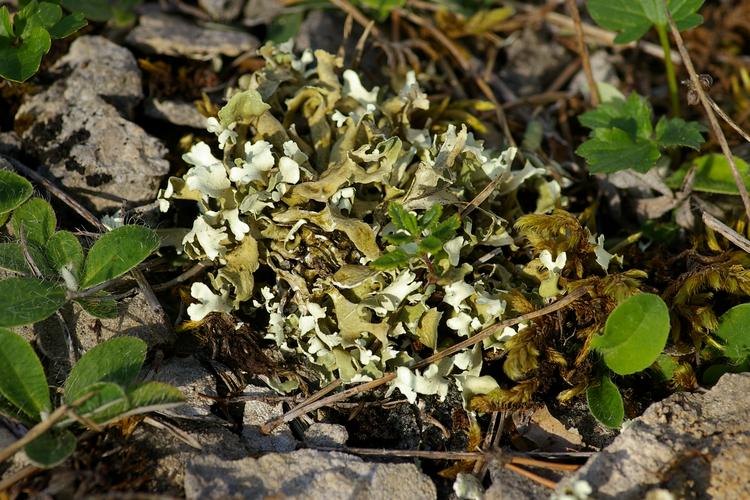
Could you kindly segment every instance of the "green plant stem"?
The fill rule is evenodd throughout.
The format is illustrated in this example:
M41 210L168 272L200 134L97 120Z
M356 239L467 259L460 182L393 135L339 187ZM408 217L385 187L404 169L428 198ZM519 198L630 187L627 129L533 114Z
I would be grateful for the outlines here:
M670 42L667 33L666 26L661 26L657 25L656 27L659 38L664 54L665 67L667 75L668 89L670 95L672 111L672 115L676 117L680 115L680 106L678 89L675 71L673 63L672 64Z

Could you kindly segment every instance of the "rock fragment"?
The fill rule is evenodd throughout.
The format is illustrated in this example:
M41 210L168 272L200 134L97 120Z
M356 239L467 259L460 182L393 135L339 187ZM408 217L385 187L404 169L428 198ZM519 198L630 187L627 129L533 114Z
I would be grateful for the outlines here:
M184 57L196 60L209 60L220 56L235 57L245 52L255 50L259 45L258 40L250 34L238 31L222 30L205 28L186 21L179 17L165 14L156 11L144 9L145 13L140 17L139 25L130 32L126 39L126 43L144 52L177 57Z
M305 444L310 447L343 447L346 443L348 439L348 431L344 425L315 422L305 430L304 437Z
M169 163L164 158L168 151L162 143L125 118L141 98L141 77L134 57L126 50L101 37L84 36L77 39L71 46L70 53L58 62L55 69L68 74L43 92L30 97L20 108L16 116L16 128L21 130L21 137L25 150L39 159L48 170L48 174L58 179L69 192L99 212L119 208L124 205L138 205L153 201L163 178L169 172Z
M724 375L711 390L703 394L678 393L649 407L643 415L632 422L612 444L593 457L572 477L562 482L557 491L562 492L576 481L585 480L593 489L593 498L642 499L652 490L667 489L677 498L750 498L750 457L747 452L750 441L750 421L747 417L750 412L750 373Z
M412 464L386 464L365 462L358 457L338 452L326 452L311 450L299 450L291 453L271 453L256 459L249 458L233 461L226 461L210 455L198 456L187 464L185 476L185 493L187 499L222 498L275 498L315 500L381 499L386 500L419 500L436 498L435 484Z

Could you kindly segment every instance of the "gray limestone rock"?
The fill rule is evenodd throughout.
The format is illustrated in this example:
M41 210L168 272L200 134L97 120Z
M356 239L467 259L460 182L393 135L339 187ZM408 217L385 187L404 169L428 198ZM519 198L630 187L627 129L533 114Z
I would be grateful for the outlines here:
M254 26L262 24L268 24L284 10L284 3L279 0L248 0L243 11L243 24L247 26Z
M55 63L53 71L66 75L67 87L80 90L90 90L110 104L127 117L131 116L133 109L143 98L141 74L135 58L129 50L100 36L82 36L73 42L68 53Z
M123 205L137 205L153 201L163 177L168 173L169 165L164 157L168 151L159 140L147 134L142 128L123 117L140 98L140 74L132 54L103 38L83 36L76 41L70 54L58 62L59 68L66 68L67 76L56 82L43 92L32 96L21 106L16 116L16 128L22 130L21 138L26 151L36 156L45 166L51 176L57 178L72 195L87 203L89 207L99 212L118 208ZM107 77L95 76L99 70Z
M160 13L148 9L140 18L139 25L130 32L126 39L126 43L145 52L178 57L185 57L197 60L210 60L219 56L235 57L245 52L255 50L259 45L258 40L250 34L238 31L221 30L205 28L186 21L179 17Z
M198 5L214 20L227 22L232 21L238 17L243 8L244 0L198 0Z
M747 452L750 441L750 421L747 417L750 413L750 373L724 375L711 390L703 394L679 393L649 407L643 415L632 422L612 444L593 457L573 476L559 485L558 492L562 492L576 481L583 480L591 484L594 498L641 499L650 491L660 488L670 490L676 498L750 498L750 456Z
M348 439L348 431L344 425L315 422L306 429L304 435L304 441L307 446L314 447L343 447L346 443Z
M282 425L278 427L269 435L263 434L260 429L266 422L283 414L282 402L266 402L263 398L270 398L276 395L271 389L263 387L250 385L245 389L244 394L257 397L257 399L250 400L245 403L244 416L244 424L242 435L248 448L255 452L267 452L271 451L280 452L292 451L296 448L297 442L288 425Z
M179 417L193 419L214 418L211 412L211 406L214 401L202 395L216 395L216 377L208 370L193 356L185 358L172 358L161 365L153 376L153 380L169 384L178 388L186 397L185 404L165 411L165 413Z
M351 499L416 500L437 498L434 484L412 464L386 464L365 462L358 457L337 452L326 452L310 450L299 450L291 453L271 453L256 459L250 458L234 461L225 461L210 455L199 456L187 464L185 476L185 493L187 499L222 498L277 498L315 500L347 500Z

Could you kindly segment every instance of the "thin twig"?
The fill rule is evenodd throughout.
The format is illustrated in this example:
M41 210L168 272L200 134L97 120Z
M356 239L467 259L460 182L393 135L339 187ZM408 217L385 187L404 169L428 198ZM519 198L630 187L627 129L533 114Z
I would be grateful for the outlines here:
M511 463L506 463L504 467L548 488L554 490L558 484L554 481L550 480L516 465Z
M590 291L591 286L586 286L575 290L563 298L541 309L510 319L505 320L490 326L473 336L431 356L411 366L412 369L420 369L448 356L467 348L473 346L507 327L543 316L561 309L576 301ZM261 427L262 433L269 434L278 426L300 416L322 407L330 405L358 394L363 393L386 384L396 378L396 372L390 372L382 377L356 386L341 392L321 399L317 393L310 399L317 398L313 403L299 405L280 417L269 421ZM323 389L328 389L330 385Z
M587 46L585 42L582 24L576 0L566 0L567 9L574 22L578 46L578 51L582 61L584 71L589 87L589 94L591 105L594 107L598 106L600 100L598 90L591 66Z
M397 457L414 458L423 458L437 460L454 460L458 461L467 460L476 460L483 456L482 452L441 451L419 450L402 450L361 448L339 447L315 447L314 450L325 451L335 451L343 453L349 453L354 455L369 456Z
M40 422L30 429L24 436L0 451L0 464L11 457L25 446L46 432L66 416L71 409L80 405L95 395L93 391L76 400L72 405L62 405L53 412L44 420Z
M7 477L3 478L0 482L0 494L8 490L15 484L26 479L39 472L44 469L33 465L28 465Z
M703 222L709 227L722 235L727 239L746 252L750 253L750 240L741 235L708 213L703 211L702 218Z
M662 0L662 4L664 8L671 30L686 69L689 73L693 91L696 92L705 111L709 121L712 130L729 164L747 215L750 220L750 197L743 180L736 165L732 154L722 130L714 113L713 105L710 104L680 33L672 17L666 2L666 0Z

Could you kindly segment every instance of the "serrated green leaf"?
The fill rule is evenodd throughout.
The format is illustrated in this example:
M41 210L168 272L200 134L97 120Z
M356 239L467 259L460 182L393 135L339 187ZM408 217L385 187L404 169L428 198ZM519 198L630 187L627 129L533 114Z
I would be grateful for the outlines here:
M723 340L724 344L724 355L729 358L738 363L746 359L750 353L750 304L742 304L732 308L721 316L719 326L715 333L715 335Z
M68 231L63 230L57 232L51 236L46 245L46 254L51 266L59 273L64 268L71 272L76 279L80 279L84 258L84 251L77 237Z
M585 142L576 150L576 154L586 159L591 173L610 173L630 168L639 172L646 172L654 165L661 155L654 142L643 138L632 139L630 135L621 129L612 128L610 129L596 129L592 138Z
M705 128L697 122L687 122L679 118L673 118L669 119L662 117L657 124L655 131L656 140L661 147L666 147L685 146L697 150L704 143L704 139L701 133Z
M423 230L431 231L438 224L441 217L442 217L443 207L439 204L435 204L420 217L419 223L419 227Z
M430 235L419 242L418 248L420 253L427 253L434 254L440 251L443 247L444 243L441 239L434 235Z
M74 13L64 17L55 24L49 28L48 32L53 39L62 39L76 32L88 24L83 14L81 13Z
M43 320L55 313L66 301L66 294L65 289L56 284L42 281L35 278L21 277L15 277L0 281L0 326L6 327L19 326L33 323Z
M395 227L400 230L404 230L416 238L419 234L419 227L416 216L408 211L401 205L392 201L388 207L388 213L391 220Z
M383 255L372 262L371 266L377 269L384 270L392 269L407 266L411 258L412 257L401 249L397 249Z
M590 346L601 354L607 366L617 374L626 375L642 371L654 363L665 347L670 328L669 310L663 300L658 295L643 293L631 297L620 303L607 319L603 335L594 336Z
M675 173L668 178L666 182L668 186L674 189L680 188L686 175L694 165L696 169L693 184L693 191L735 195L740 195L732 173L731 168L725 156L721 154L709 154L695 158L691 162L683 164ZM734 160L738 170L747 188L750 189L750 166L741 158L734 156Z
M46 468L50 468L60 464L66 460L75 450L77 442L75 436L69 431L65 429L55 429L53 428L32 441L24 447L24 451L31 462L38 467Z
M143 226L130 225L117 228L101 236L89 251L85 261L80 288L85 289L113 279L127 272L144 260L159 247L160 240L155 232Z
M30 197L33 192L33 187L26 179L12 172L4 170L0 170L0 213L10 212L21 205ZM0 76L2 71L2 63L0 59Z
M30 344L19 335L6 329L0 328L0 393L4 399L11 403L20 410L33 421L39 421L42 413L48 413L52 410L47 380L41 363Z
M626 99L614 99L602 103L595 109L583 114L578 118L581 124L591 129L604 128L617 128L626 132L633 138L639 137L649 139L653 131L652 124L652 110L647 100L633 91Z
M87 393L90 386L102 382L110 382L125 387L130 386L137 376L145 360L147 347L144 341L134 337L116 337L100 344L85 353L72 369L64 387L64 399L67 404L72 403Z
M591 16L597 24L607 29L620 32L615 39L615 44L628 43L639 39L655 24L662 26L667 24L666 16L661 5L661 0L588 0L587 6ZM668 0L668 6L673 18L679 29L684 30L702 23L702 17L696 14L704 0Z
M461 225L461 221L457 214L454 214L436 225L430 236L433 236L439 239L443 244L454 237L457 230Z
M54 232L57 223L56 216L53 209L49 203L40 198L31 198L15 210L11 219L11 226L16 237L20 238L21 230L22 226L24 230L24 236L27 241L43 246L45 245Z
M621 427L624 417L624 404L619 390L609 377L604 376L600 381L598 385L587 388L587 401L590 412L599 422L608 427L616 429Z
M398 232L390 234L383 235L382 237L385 241L389 243L397 246L405 244L414 241L415 237L411 235L400 229Z

